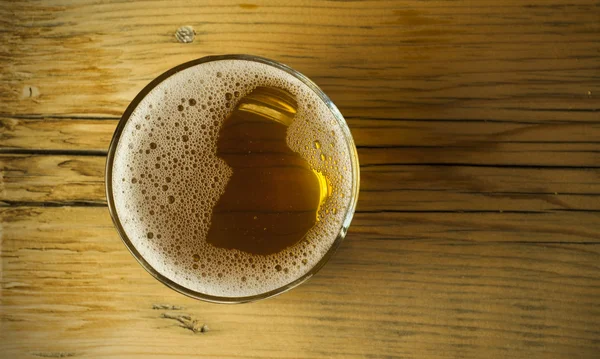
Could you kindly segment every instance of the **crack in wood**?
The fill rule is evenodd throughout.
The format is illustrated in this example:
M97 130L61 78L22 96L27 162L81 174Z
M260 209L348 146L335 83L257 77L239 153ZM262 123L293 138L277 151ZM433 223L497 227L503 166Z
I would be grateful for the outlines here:
M55 155L78 156L96 156L103 157L107 156L108 150L86 150L54 149L36 149L14 148L0 148L0 154L6 154L29 155Z
M185 309L184 307L175 305L165 304L153 304L152 307L153 310L181 310Z
M0 112L0 117L19 119L30 120L43 120L47 119L70 120L105 120L118 121L122 118L119 116L114 116L106 115L102 116L84 115L57 115L37 113L21 114L17 114L4 112Z
M180 323L179 326L189 330L196 334L201 333L205 333L209 331L209 327L206 324L199 321L186 314L177 314L163 313L160 318L172 319L170 320L175 320Z
M49 358L61 358L78 356L80 354L73 352L33 352L35 353L31 353L31 355L40 357Z
M5 207L107 207L106 201L49 201L45 202L35 201L20 201L0 200L0 208Z
M492 168L513 168L518 169L522 168L533 169L558 169L581 170L593 170L600 169L600 166L555 165L544 165L522 164L486 164L478 163L440 162L441 163L427 162L414 163L404 162L389 162L385 163L376 163L362 164L360 165L361 169L366 168L379 167L410 166L414 167L418 166L439 167L469 167Z

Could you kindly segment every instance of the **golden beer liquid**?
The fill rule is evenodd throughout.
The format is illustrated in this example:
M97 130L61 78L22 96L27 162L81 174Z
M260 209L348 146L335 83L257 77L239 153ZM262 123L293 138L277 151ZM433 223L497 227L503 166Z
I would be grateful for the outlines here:
M318 220L318 210L327 195L326 179L320 172L314 171L306 160L290 149L286 141L287 129L295 119L297 104L294 96L285 90L274 87L258 87L239 101L236 107L222 125L217 142L217 156L223 159L231 168L233 173L212 212L211 224L206 241L219 248L236 249L255 255L267 255L276 253L301 241Z

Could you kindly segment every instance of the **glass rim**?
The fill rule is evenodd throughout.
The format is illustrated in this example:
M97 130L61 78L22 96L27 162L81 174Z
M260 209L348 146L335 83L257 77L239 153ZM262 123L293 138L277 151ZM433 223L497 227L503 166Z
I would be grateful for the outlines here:
M344 239L354 214L358 198L360 177L358 156L354 142L346 121L338 109L324 92L317 85L304 75L288 66L273 60L257 56L240 54L231 54L202 57L173 67L154 79L140 91L127 107L116 128L109 146L105 170L105 189L109 212L114 225L120 237L132 255L145 270L161 283L178 292L192 298L214 303L242 303L251 302L272 297L288 291L306 281L318 272L330 259ZM250 296L235 297L215 296L196 291L179 284L160 273L150 264L144 258L129 239L122 225L117 212L113 196L112 176L114 159L117 146L121 137L123 130L131 115L148 93L163 81L181 71L200 64L223 60L242 60L266 64L281 70L295 77L311 89L326 105L333 114L342 130L351 159L352 175L352 194L338 234L328 250L308 272L287 284L266 292Z

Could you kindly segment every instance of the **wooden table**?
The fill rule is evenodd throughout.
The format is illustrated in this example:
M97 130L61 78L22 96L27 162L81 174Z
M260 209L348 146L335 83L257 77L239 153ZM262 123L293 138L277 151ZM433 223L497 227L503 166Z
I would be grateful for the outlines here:
M0 4L0 158L2 170L1 223L0 358L157 358L161 357L252 358L596 358L600 357L600 77L600 5L593 0L367 1L318 1L242 3L226 1L5 1ZM104 163L109 141L122 112L139 90L160 73L176 65L202 56L225 53L248 53L279 60L306 74L323 88L346 117L359 150L362 182L358 209L347 239L327 266L307 284L276 298L248 305L215 305L189 299L163 286L140 267L123 245L111 223L104 194ZM174 33L184 24L196 29L193 43L180 43Z

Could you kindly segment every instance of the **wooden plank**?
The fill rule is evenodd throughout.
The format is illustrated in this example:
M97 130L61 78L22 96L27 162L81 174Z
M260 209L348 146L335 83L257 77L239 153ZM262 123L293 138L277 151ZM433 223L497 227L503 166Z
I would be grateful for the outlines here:
M9 202L61 202L65 203L72 202L106 204L104 188L104 175L105 157L94 156L90 157L58 156L39 155L35 156L26 155L20 156L0 155L0 164L2 164L2 201Z
M3 2L0 6L0 62L0 114L22 114L119 116L137 92L152 79L173 66L202 56L234 52L261 55L285 62L315 80L347 116L390 118L528 121L598 121L599 67L600 63L598 5L592 0L565 1L554 0L535 5L515 0L490 0L474 2L420 1L304 2L291 6L272 0L246 6L233 1L205 2L182 1L100 2L89 1ZM181 25L192 25L196 31L196 40L190 44L178 43L173 34Z
M486 242L503 243L534 243L595 244L600 243L600 213L594 212L553 212L539 213L517 212L487 212L476 211L463 213L427 212L418 213L402 212L379 212L373 213L357 212L351 226L351 231L358 237L365 240L369 239L380 240L420 240L426 242L434 240L441 241L447 241L449 245L469 245Z
M592 123L549 124L477 122L467 124L463 122L432 121L382 120L352 118L348 121L358 148L361 165L412 164L465 164L507 166L555 166L600 167L600 124ZM15 149L43 150L107 151L117 120L51 119L18 119L0 117L0 147L5 152Z
M465 148L428 147L420 148L411 147L405 148L366 148L359 150L360 163L364 166L384 166L392 164L406 165L438 164L447 166L464 165L490 166L549 167L576 167L599 168L600 164L600 153L597 149L598 145L594 143L572 144L561 144L551 143L546 145L525 144L522 150L516 151L506 147L512 146L482 144Z
M548 123L544 124L479 121L464 122L460 121L450 121L391 119L387 120L367 118L352 118L346 119L358 147L376 146L381 147L407 146L426 147L444 146L449 147L455 146L460 147L477 144L511 144L515 146L531 143L539 145L549 143L590 144L600 144L600 123ZM118 122L117 118L96 119L92 118L43 118L30 119L10 117L0 117L0 148L10 148L93 150L107 149Z
M180 356L187 357L354 358L457 357L478 358L484 355L494 357L594 358L599 351L600 293L600 244L577 245L485 242L485 233L472 232L474 242L449 241L433 236L426 240L378 240L353 230L331 261L316 277L293 291L267 301L241 306L212 305L187 298L164 287L142 270L118 238L105 208L21 208L2 208L3 237L1 261L0 351L7 357L119 357ZM208 332L193 331L203 325L209 328ZM428 237L426 226L421 226L423 237Z
M599 170L495 168L456 167L452 168L423 166L419 167L392 166L388 168L368 168L362 173L363 181L353 229L367 238L388 239L436 238L445 240L470 241L475 235L489 241L580 242L597 241L600 237L600 207L597 199L600 194ZM103 176L104 158L95 156L88 157L56 156L12 156L3 156L5 188L1 198L5 205L17 206L32 205L44 206L87 205L106 206Z
M114 131L118 123L116 119L97 120L91 119L67 119L45 118L32 120L0 117L0 149L6 150L15 149L56 150L97 151L107 151Z
M535 212L572 211L600 211L600 169L575 169L480 167L458 166L449 167L439 166L385 166L363 168L361 174L361 191L357 210L365 212L388 211L421 212L443 211L447 212L466 211L506 211ZM20 205L29 203L43 205L91 204L100 205L106 204L104 184L105 157L100 156L46 155L7 155L0 155L4 189L0 198L5 204Z

